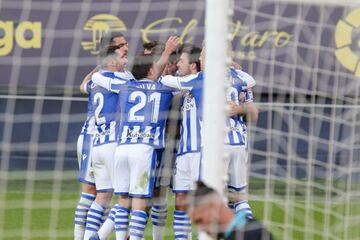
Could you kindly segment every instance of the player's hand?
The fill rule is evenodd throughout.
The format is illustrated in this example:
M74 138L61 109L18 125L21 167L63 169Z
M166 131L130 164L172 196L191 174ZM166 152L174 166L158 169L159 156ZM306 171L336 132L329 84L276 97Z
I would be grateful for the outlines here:
M238 106L235 102L229 101L231 102L227 102L227 108L226 106L227 114L230 117L238 114L239 108L239 104Z
M176 36L170 36L166 43L165 49L164 51L170 55L171 53L175 51L177 47L179 42L179 38Z
M236 68L234 69L242 70L242 68L240 64L236 62L232 62L231 65L231 67Z

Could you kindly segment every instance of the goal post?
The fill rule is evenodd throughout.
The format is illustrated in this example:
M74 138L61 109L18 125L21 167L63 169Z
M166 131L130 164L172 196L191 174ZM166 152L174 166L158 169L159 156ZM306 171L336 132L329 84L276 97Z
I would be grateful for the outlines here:
M203 107L204 143L202 158L202 167L201 176L204 181L221 193L223 193L225 188L225 168L223 163L224 153L224 146L223 141L225 134L225 103L226 71L228 55L228 21L229 0L221 1L211 0L207 0L206 4L205 31L205 39L204 43L205 51L205 63L204 80Z

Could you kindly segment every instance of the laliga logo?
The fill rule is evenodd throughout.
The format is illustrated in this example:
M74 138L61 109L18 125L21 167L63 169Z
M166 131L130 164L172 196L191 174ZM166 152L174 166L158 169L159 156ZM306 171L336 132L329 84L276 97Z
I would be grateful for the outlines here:
M345 19L341 20L337 23L335 34L335 41L337 49L335 53L336 57L341 64L347 69L353 72L355 76L360 77L360 31L360 8L351 12Z
M98 14L89 19L86 23L83 29L83 30L92 32L92 40L90 41L83 41L81 44L84 50L88 51L92 54L96 55L99 51L99 45L102 35L110 30L115 31L125 31L127 30L125 25L124 22L115 16L108 14Z

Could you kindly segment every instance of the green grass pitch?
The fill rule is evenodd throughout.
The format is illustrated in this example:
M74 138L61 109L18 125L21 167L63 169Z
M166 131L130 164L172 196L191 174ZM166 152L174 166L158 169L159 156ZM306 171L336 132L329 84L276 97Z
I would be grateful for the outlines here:
M74 211L79 195L79 185L75 178L76 172L67 172L60 176L58 181L52 181L53 175L49 173L36 173L36 181L24 181L25 173L9 173L6 180L0 177L0 221L0 239L9 240L27 239L31 240L60 239L72 239L73 233L73 219ZM264 190L264 182L258 179L251 179L250 192L250 204L257 219L263 219L265 214L270 222L268 226L276 239L303 239L307 236L313 239L324 239L324 234L329 239L343 239L346 231L348 239L360 239L359 225L350 221L348 228L344 228L344 216L347 210L345 203L337 202L326 204L322 201L315 201L309 207L300 193L292 197L291 205L289 207L289 200L286 204L285 186L277 186L277 199L267 200L256 194ZM167 239L173 239L172 228L172 217L174 197L171 193L168 199L169 207L166 230ZM352 202L350 208L351 214L359 223L360 209L360 200ZM146 239L151 239L151 221L149 221L145 236ZM311 223L312 227L303 229L306 221ZM322 193L317 193L316 199L323 199ZM285 213L284 208L287 203L287 209L292 210ZM324 226L334 226L325 230ZM34 189L28 193L26 189ZM111 239L115 239L113 235Z

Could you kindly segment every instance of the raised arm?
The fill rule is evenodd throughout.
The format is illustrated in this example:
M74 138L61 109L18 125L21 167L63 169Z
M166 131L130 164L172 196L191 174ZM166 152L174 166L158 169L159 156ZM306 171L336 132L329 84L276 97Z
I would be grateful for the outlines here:
M170 75L162 76L159 81L164 85L178 90L192 90L195 86L198 79L198 74L193 74L185 77L181 77L175 76Z
M87 74L80 85L80 92L84 94L88 94L87 89L86 91L86 86L89 81L90 81L93 74L98 71L98 67L96 67L88 74Z
M157 67L158 74L157 78L159 78L160 77L168 62L171 54L175 51L178 45L178 41L179 41L178 37L174 36L170 36L166 43L165 48L165 49L162 54L158 61L155 63L156 69Z
M256 84L256 82L252 76L245 72L241 70L236 69L236 73L237 73L239 78L243 81L246 82L247 89L253 88Z
M113 77L108 77L103 75L99 72L97 72L92 75L92 81L97 85L108 90L109 91L117 93L120 91L120 86L126 83L128 81Z

